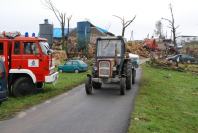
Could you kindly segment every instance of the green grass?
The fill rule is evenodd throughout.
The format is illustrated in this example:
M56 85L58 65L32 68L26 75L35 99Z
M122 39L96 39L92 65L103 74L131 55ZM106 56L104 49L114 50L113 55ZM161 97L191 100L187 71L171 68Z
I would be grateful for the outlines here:
M90 72L86 72L82 73L77 73L79 74L73 73L59 73L59 78L54 87L53 84L47 84L44 86L44 90L35 94L23 97L15 98L10 98L6 101L1 104L3 105L0 105L0 120L2 120L10 118L16 115L16 113L28 108L32 106L40 103L43 102L48 99L67 91L80 84L83 83L86 78L87 73L89 73Z
M134 111L131 116L131 124L129 127L129 133L188 133L198 133L198 76L190 73L176 72L176 71L153 68L147 65L143 66L143 75L139 93L136 99Z

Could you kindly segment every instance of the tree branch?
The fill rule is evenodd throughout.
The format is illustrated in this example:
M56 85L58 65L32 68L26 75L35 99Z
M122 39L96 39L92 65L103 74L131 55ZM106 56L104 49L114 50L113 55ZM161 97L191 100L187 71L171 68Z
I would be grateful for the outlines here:
M127 27L135 20L136 16L136 15L132 18L134 19L129 20L126 22L124 27L126 28Z
M125 22L125 19L123 15L123 18L120 17L116 15L112 15L115 17L116 17L121 20L122 26L122 36L124 36L125 29L133 22L136 17L136 15L133 17L134 18Z
M165 18L160 18L167 21L170 23L171 23L173 22L169 19Z
M60 17L61 19L60 15L61 16L60 12L54 5L51 0L45 0L45 4L43 4L43 5L53 12L55 15L58 21L61 22L61 21Z

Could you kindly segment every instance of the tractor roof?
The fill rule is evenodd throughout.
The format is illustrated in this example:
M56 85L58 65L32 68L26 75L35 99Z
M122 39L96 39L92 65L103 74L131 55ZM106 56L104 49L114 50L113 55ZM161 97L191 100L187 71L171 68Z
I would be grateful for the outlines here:
M124 38L121 36L111 37L113 36L106 36L104 37L100 37L96 39L99 40L123 40L126 45L126 43L127 42L126 38Z

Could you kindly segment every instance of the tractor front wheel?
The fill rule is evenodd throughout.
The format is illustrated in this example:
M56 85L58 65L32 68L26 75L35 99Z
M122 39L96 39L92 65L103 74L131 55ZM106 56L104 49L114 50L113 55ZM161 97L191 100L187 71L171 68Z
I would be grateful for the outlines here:
M92 84L91 77L87 77L85 84L85 90L87 95L91 95L93 93Z

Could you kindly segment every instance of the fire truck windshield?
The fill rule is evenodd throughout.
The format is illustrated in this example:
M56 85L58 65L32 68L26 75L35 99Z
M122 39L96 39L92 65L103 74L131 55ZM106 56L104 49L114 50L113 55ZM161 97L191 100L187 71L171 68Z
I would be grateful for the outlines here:
M44 42L42 41L38 43L40 44L43 54L48 55L49 50L50 52L49 44L46 42Z

